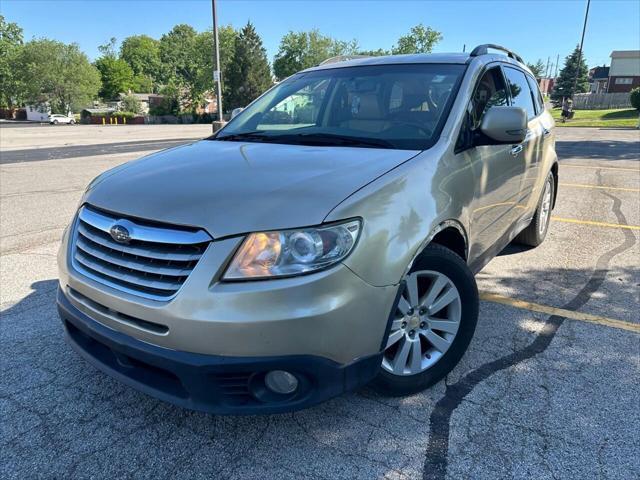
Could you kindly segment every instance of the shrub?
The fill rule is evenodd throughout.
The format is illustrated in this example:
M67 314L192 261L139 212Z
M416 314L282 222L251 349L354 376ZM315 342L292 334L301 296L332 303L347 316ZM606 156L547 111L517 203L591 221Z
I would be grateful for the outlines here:
M140 101L133 95L125 95L121 102L121 107L123 111L128 112L132 112L137 114L142 112L142 106Z
M630 93L630 99L632 107L639 111L640 113L640 87L635 87Z

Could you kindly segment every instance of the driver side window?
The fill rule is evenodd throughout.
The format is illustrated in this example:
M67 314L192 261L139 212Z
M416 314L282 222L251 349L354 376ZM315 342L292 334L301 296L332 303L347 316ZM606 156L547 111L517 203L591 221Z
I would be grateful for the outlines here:
M502 74L499 67L494 67L485 72L477 83L472 97L467 107L467 111L465 117L456 146L456 151L459 152L472 147L474 143L474 139L480 134L479 129L484 114L491 106L506 106L508 103L506 85Z

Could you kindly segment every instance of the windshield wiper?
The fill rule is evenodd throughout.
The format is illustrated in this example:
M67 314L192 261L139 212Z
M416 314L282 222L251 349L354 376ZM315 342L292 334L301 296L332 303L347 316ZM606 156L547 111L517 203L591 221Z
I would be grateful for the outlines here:
M394 148L393 144L387 140L372 138L351 136L338 134L317 132L319 133L304 133L294 134L274 135L269 137L268 141L315 145L330 146L344 146L367 147L390 148Z
M213 137L210 139L215 140L235 141L240 140L306 145L329 146L346 146L365 147L388 148L395 148L391 142L381 139L351 136L338 134L320 132L316 133L278 134L266 134L265 131L248 131Z
M261 141L265 140L269 138L269 136L264 134L263 131L250 131L248 132L242 132L218 136L211 137L212 140L224 140L228 141L241 140L257 140Z

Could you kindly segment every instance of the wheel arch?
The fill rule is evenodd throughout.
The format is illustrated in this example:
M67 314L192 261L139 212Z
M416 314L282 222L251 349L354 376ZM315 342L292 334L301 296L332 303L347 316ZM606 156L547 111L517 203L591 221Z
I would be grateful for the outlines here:
M432 230L426 240L421 244L406 270L405 275L410 271L416 261L422 254L427 247L432 244L438 244L452 251L458 255L466 262L468 261L469 243L467 233L463 225L458 220L450 219L441 222Z
M557 159L552 165L550 170L554 178L554 194L552 208L555 208L558 191L559 179L558 175L559 165Z

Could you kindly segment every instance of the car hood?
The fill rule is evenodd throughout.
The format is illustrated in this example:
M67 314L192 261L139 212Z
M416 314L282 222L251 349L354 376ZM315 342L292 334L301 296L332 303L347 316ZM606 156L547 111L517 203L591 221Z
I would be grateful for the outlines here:
M292 228L319 224L333 208L352 193L391 169L416 155L419 151L347 147L325 147L204 140L195 143L160 152L123 165L107 172L92 182L83 201L97 207L119 214L179 225L197 226L205 229L215 238L255 231Z

